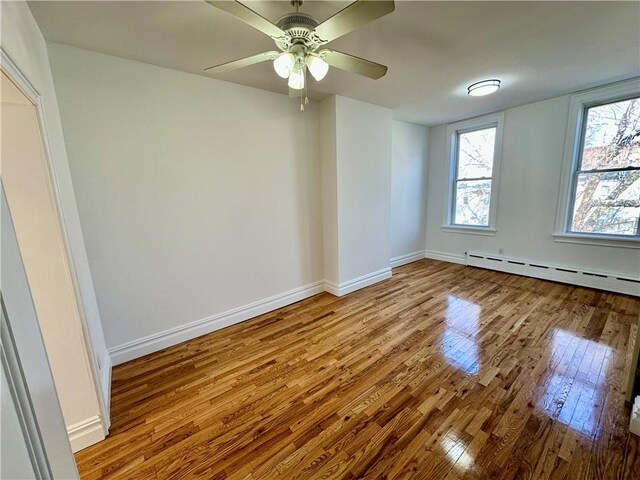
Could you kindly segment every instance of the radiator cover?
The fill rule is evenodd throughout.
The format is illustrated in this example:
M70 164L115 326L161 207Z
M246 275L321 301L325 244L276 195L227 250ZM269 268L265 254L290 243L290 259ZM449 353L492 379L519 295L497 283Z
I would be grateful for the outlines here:
M588 287L640 297L640 278L628 277L607 273L583 270L572 267L553 265L548 263L517 259L482 253L466 252L466 265L476 267L510 273L524 276L537 278L575 285Z

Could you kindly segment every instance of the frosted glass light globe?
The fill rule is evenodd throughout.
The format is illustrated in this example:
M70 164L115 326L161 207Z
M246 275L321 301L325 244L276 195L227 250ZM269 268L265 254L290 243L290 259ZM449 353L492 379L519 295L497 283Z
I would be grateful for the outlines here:
M321 81L326 75L330 66L321 58L315 55L308 55L306 58L306 63L311 74L316 81Z
M295 62L295 56L291 53L283 53L276 58L273 63L274 69L278 75L282 78L288 78L290 74L293 69Z
M302 68L294 68L291 72L289 77L288 86L293 89L300 90L304 88L304 73Z

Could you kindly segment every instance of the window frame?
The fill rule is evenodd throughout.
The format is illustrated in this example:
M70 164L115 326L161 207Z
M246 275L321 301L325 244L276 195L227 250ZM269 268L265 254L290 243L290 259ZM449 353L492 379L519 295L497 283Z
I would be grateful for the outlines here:
M640 248L640 227L634 236L628 235L581 232L571 231L572 225L573 209L575 205L577 184L579 174L584 172L580 169L586 126L587 112L589 108L625 100L632 98L640 97L640 78L635 78L631 80L610 85L577 94L571 96L570 103L560 189L556 219L555 231L553 237L555 241L560 242L631 248Z
M447 146L448 163L446 184L447 188L442 231L454 233L463 233L494 236L497 231L496 225L497 221L497 210L500 179L500 167L502 155L503 126L504 122L504 112L499 112L447 125ZM489 221L487 226L465 225L455 224L456 187L458 180L458 140L460 134L481 130L496 127L492 171L491 182L491 189L489 211Z

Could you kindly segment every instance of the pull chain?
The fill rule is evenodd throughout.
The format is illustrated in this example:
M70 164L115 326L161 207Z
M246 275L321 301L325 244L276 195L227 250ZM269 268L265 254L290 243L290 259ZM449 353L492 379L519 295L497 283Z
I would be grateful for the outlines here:
M300 89L300 112L304 112L304 106L309 104L307 103L309 103L307 95L307 68L303 67L304 84L304 88Z
M307 69L305 66L304 71L304 90L305 98L304 102L307 106L309 102L307 94L307 84L308 86L307 79Z
M300 112L304 112L303 95L303 89L300 89ZM304 74L304 69L303 71L303 76ZM305 79L303 81L307 79L305 77Z

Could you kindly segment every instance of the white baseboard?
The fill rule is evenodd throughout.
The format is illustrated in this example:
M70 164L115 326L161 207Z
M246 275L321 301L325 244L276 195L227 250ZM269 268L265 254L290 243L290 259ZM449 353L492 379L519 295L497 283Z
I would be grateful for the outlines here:
M392 268L395 268L407 264L420 260L425 258L425 251L423 250L392 258L390 263Z
M104 394L104 400L107 416L104 420L104 425L107 431L110 426L110 412L111 390L112 366L112 362L109 354L103 356L103 360L104 364L102 366L101 385L102 391Z
M424 254L424 258L438 260L453 263L461 264L466 265L466 259L465 255L461 255L451 254L448 253L429 250L425 250Z
M324 291L329 293L335 296L340 296L339 292L339 288L338 284L335 283L325 279L324 284Z
M387 279L392 277L391 267L385 268L339 284L325 280L325 291L339 297Z
M182 325L110 348L109 351L113 365L117 365L125 362L223 328L252 318L323 292L325 288L324 281L318 281L250 304Z
M103 440L106 435L101 418L97 415L67 427L67 432L72 450L74 453Z
M249 319L291 304L325 291L337 296L342 296L391 277L391 268L387 267L378 271L344 282L339 285L329 281L319 281L240 307L160 332L113 347L109 349L111 362L114 366L217 330Z
M603 290L635 296L640 296L640 278L632 278L615 274L589 270L568 266L564 266L522 259L517 259L482 253L468 252L466 265L542 279Z

